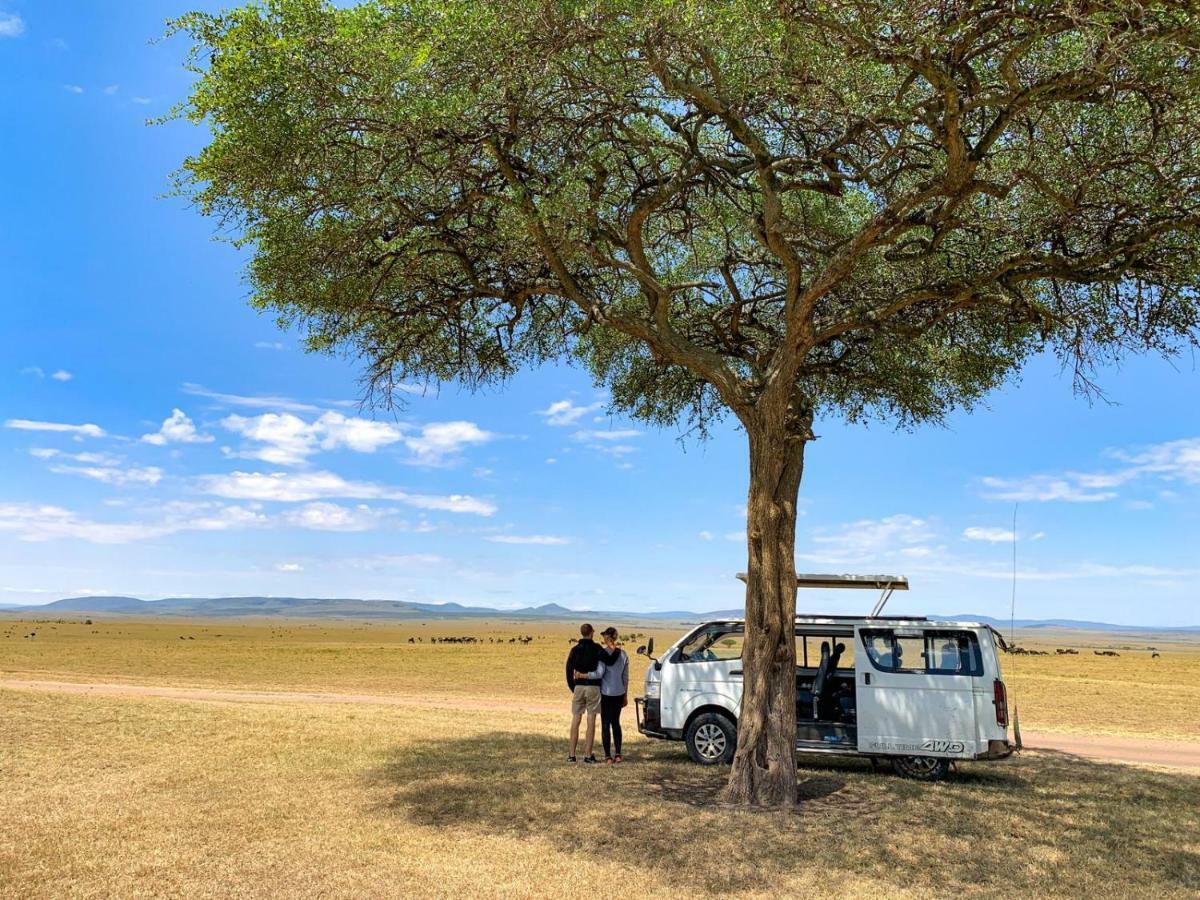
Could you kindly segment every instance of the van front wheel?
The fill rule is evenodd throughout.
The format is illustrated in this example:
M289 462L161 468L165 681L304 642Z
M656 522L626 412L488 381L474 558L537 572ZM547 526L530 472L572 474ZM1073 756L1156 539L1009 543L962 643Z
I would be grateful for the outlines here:
M940 781L948 775L950 768L950 760L924 756L902 756L893 758L893 766L896 772L903 777L921 781L932 782Z
M695 762L704 765L711 765L731 762L736 749L736 727L726 716L711 712L698 715L689 725L685 734L685 741L690 758Z

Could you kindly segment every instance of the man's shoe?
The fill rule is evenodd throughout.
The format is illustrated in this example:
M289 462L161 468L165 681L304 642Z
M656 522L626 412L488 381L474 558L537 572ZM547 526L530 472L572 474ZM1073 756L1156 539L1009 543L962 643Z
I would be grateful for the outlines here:
M598 763L597 758L593 755L584 758L583 762L587 764L594 764Z

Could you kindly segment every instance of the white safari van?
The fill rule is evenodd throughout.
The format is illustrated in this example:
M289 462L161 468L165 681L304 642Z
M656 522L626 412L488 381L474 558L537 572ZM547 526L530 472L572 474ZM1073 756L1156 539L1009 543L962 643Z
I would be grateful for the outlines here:
M907 590L907 580L898 576L801 575L797 587L874 588L884 592L869 616L799 615L795 618L797 747L798 752L851 755L890 760L898 774L922 780L938 780L947 774L953 760L1001 760L1020 748L1019 725L1010 743L1007 695L1001 673L998 648L1004 648L1002 637L988 625L959 621L937 621L922 617L880 615L893 589ZM652 642L637 650L653 660L645 679L645 696L634 699L639 731L653 738L685 741L691 759L704 765L732 761L742 692L743 619L709 621L691 630L656 659Z

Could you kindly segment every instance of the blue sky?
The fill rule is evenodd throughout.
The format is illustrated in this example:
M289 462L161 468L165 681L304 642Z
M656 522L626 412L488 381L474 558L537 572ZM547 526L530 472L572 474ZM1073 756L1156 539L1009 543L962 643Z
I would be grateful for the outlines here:
M32 603L91 592L154 596L260 594L411 599L508 607L555 602L576 608L644 610L726 608L740 604L746 465L743 435L727 424L704 445L605 414L604 396L577 370L529 371L502 388L473 396L452 385L413 395L396 415L362 410L356 360L305 355L296 339L247 307L239 252L212 240L213 226L177 199L164 198L170 172L205 136L188 124L145 125L186 93L182 42L151 43L167 18L188 4L0 1L0 442L0 603ZM1008 615L1013 504L1018 501L1018 615L1165 625L1200 624L1195 585L1200 578L1200 373L1191 354L1173 360L1135 359L1099 373L1110 403L1080 401L1054 360L1039 359L983 409L913 433L821 421L807 462L796 551L801 572L897 572L909 576L914 590L892 600L893 611ZM801 607L851 613L868 608L875 597L837 593L801 596Z

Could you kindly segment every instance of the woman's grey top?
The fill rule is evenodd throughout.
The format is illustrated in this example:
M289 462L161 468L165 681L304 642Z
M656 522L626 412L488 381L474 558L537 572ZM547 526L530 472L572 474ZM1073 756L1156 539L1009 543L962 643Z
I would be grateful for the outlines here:
M606 696L620 696L627 693L629 677L628 657L624 650L620 650L616 660L607 664L602 662L599 667L603 669L601 680L601 693Z

